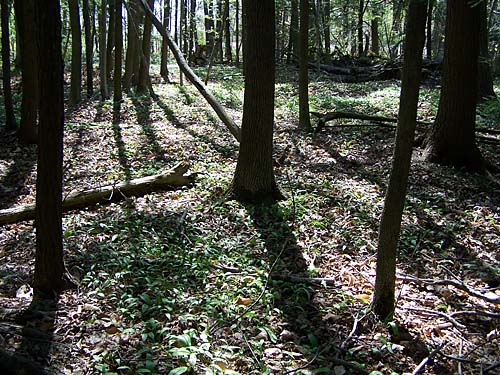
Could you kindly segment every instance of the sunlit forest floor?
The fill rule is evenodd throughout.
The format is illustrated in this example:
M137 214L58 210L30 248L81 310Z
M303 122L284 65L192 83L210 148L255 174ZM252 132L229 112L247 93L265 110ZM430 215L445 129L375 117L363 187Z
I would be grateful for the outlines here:
M277 72L275 141L276 175L288 199L270 206L243 205L225 198L236 164L237 144L191 85L161 84L159 78L153 79L157 99L128 95L122 103L119 122L111 101L88 100L67 117L65 140L65 193L158 173L186 160L197 175L194 186L132 198L122 203L66 213L63 221L67 267L81 281L78 290L65 292L57 302L30 317L20 313L30 305L35 243L33 221L0 227L0 347L56 374L393 374L412 373L423 359L434 353L421 374L499 373L500 333L500 306L453 287L408 281L408 275L423 279L457 280L493 299L500 296L500 190L486 177L423 162L420 149L415 150L402 232L398 265L397 308L393 322L379 323L370 311L370 299L373 292L378 224L391 163L394 130L380 127L328 127L315 136L297 132L297 71L282 68ZM397 116L399 81L389 81L365 84L339 84L320 74L311 81L311 106L314 111L346 110L386 116ZM0 209L33 202L36 173L36 148L18 145L13 134L0 135ZM240 124L244 81L238 69L217 67L210 88ZM431 86L422 89L419 119L431 121L435 115L439 90ZM498 129L499 102L489 102L481 107L477 126ZM500 166L499 145L478 144L490 162ZM332 124L370 124L348 120L339 120Z

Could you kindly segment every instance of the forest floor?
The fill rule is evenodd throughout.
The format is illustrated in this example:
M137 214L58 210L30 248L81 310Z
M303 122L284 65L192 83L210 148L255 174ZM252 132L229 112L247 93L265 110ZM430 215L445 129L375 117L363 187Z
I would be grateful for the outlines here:
M31 221L0 227L0 349L52 374L417 374L499 374L500 368L500 189L487 177L424 162L418 149L414 153L398 261L397 306L393 322L378 323L369 307L374 284L378 224L391 163L394 130L380 127L327 128L315 136L297 132L297 71L280 68L276 89L276 119L275 146L277 178L288 199L268 206L245 205L225 199L237 159L237 144L191 85L153 83L158 98L125 96L118 118L111 101L88 100L66 118L64 193L158 173L186 160L198 177L195 185L130 199L125 202L69 212L63 220L67 269L79 280L79 289L63 293L55 303L30 309L36 232ZM374 115L396 116L400 86L397 80L364 84L339 84L320 74L311 81L311 106L313 111L348 110ZM19 145L12 133L0 135L0 209L34 202L36 171L36 148ZM243 80L238 69L217 67L210 87L239 124L242 116ZM436 111L439 89L426 86L422 91L418 119L432 121ZM500 103L493 101L480 106L477 125L498 130ZM500 165L499 146L479 144L483 153L493 164ZM368 124L350 120L338 120L337 124ZM451 281L440 286L426 279ZM427 358L424 369L417 366Z

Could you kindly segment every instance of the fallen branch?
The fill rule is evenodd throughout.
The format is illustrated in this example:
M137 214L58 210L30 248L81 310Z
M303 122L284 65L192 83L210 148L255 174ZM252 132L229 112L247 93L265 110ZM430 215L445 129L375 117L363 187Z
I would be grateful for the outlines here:
M164 173L137 179L113 185L107 185L91 191L87 190L70 193L63 201L63 213L71 210L124 200L128 197L141 195L160 190L164 190L191 184L194 181L195 175L185 175L189 167L189 163L183 162L172 169ZM11 224L27 220L31 220L35 218L35 204L30 204L3 210L0 210L0 225Z
M421 312L426 314L431 315L442 317L448 320L449 321L458 328L464 329L466 326L460 323L450 315L446 314L442 312L428 309L411 307L403 307L403 309L411 311Z
M471 288L462 282L453 280L445 279L436 279L438 280L430 279L422 279L418 278L408 275L398 275L397 278L399 280L417 283L417 284L436 285L447 285L452 286L469 294L470 295L488 302L496 304L500 304L500 296L495 297L491 297L483 294Z
M416 375L423 371L425 367L433 358L436 354L440 352L442 348L447 344L444 340L439 347L435 349L425 358L419 364L412 373L412 375Z
M181 51L174 41L173 41L168 32L162 24L156 17L145 0L141 0L141 3L147 16L152 20L152 22L160 34L164 37L176 60L181 70L214 110L218 116L238 142L241 140L241 131L234 121L227 113L211 92L207 88L200 79L189 66Z

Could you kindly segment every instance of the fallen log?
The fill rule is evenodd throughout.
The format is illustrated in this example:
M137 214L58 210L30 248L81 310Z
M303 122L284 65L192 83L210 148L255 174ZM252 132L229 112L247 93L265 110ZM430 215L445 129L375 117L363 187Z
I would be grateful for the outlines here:
M149 17L160 34L164 37L178 64L180 69L181 70L214 110L218 116L238 142L241 140L241 131L235 122L224 109L211 92L189 66L180 49L172 39L163 25L156 17L145 0L141 0L141 3L147 17Z
M138 196L161 190L175 189L177 187L189 185L194 182L195 174L185 175L190 165L186 162L182 162L170 170L161 174L149 176L116 184L103 186L93 190L85 190L73 192L66 196L63 202L63 212L81 208L94 206L98 204L107 204L124 200L131 196ZM27 220L33 220L35 217L35 204L29 204L7 209L0 210L0 225L11 224Z
M338 119L349 119L369 121L385 123L397 123L398 119L397 118L381 116L375 116L354 112L336 111L323 114L318 112L311 111L310 113L318 119L317 122L316 132L320 132L325 127L327 122ZM500 142L497 138L477 136L477 139L486 143L497 144ZM496 130L476 128L476 133L485 134L491 134L496 135L500 134L500 131ZM417 120L417 124L424 125L431 125L431 122ZM385 127L396 128L395 126L384 124L378 124L375 126L381 126ZM352 127L353 125L347 126Z

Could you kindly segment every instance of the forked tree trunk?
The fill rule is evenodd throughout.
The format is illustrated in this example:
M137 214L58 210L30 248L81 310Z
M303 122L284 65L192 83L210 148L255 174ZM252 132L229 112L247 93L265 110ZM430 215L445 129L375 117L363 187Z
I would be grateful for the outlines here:
M3 95L5 111L5 125L6 129L11 130L16 129L16 123L13 106L11 86L11 74L10 53L9 30L10 9L8 0L1 0L0 4L2 37L1 42L2 53Z
M245 86L241 141L236 169L231 188L232 195L238 200L257 202L280 199L282 195L277 185L274 174L272 153L273 149L274 95L275 73L275 4L274 0L243 1L243 9L247 34L244 47L244 60L251 63L245 65Z
M479 48L480 20L480 10L478 6L471 6L469 0L453 0L448 3L446 23L446 36L442 86L437 116L433 127L427 137L425 143L425 157L428 161L464 167L473 170L481 169L483 165L481 155L475 141L475 127L477 92L477 79Z
M38 156L37 169L36 194L36 249L34 279L33 286L35 290L51 294L60 292L65 289L74 285L65 268L63 257L62 218L62 190L63 156L64 100L63 75L63 64L61 46L61 25L59 0L36 1L37 27L36 39L39 47L39 72L41 95L44 99L44 105L40 107Z
M68 0L69 7L70 21L72 39L71 50L72 51L71 58L71 76L70 83L69 104L70 108L76 106L81 100L82 78L82 47L81 28L79 11L78 0Z
M311 130L309 107L309 99L308 88L309 84L308 67L308 57L309 53L308 49L309 31L309 0L300 0L300 20L299 43L299 128L306 131Z
M373 302L373 311L383 320L391 317L394 310L396 259L403 210L407 184L411 163L412 149L415 133L423 48L424 47L427 6L427 0L410 0L409 13L406 34L402 83L396 139L391 173L379 230L375 290Z

